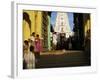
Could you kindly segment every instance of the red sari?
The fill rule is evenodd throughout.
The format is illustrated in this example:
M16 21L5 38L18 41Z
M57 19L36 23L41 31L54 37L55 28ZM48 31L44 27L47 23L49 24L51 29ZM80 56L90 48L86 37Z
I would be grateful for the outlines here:
M34 51L37 52L41 52L42 50L42 44L40 39L38 38L36 38L35 41Z

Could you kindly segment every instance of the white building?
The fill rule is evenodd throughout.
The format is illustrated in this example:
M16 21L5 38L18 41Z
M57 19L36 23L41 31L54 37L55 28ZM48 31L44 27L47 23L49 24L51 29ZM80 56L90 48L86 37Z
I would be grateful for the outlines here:
M68 37L73 35L73 33L70 28L68 17L67 13L61 12L57 12L57 15L55 24L54 31L58 33L65 33L66 34L66 38L68 38Z

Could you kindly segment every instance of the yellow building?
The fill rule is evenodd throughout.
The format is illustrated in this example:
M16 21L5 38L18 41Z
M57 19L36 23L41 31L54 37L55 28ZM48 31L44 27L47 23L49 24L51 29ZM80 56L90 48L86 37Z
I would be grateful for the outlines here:
M28 40L30 36L30 31L31 25L31 21L28 14L25 12L23 12L23 28L22 26L23 30L23 40Z
M43 38L42 43L43 51L49 50L50 48L50 35L49 37L50 29L49 31L50 27L50 18L48 18L48 12L44 11L39 11L29 10L25 10L22 12L27 14L25 16L23 13L23 40L28 40L33 32L35 32L35 34L38 34L40 38Z
M91 30L91 19L90 14L87 14L83 15L84 27L84 34L86 38L86 36L88 31ZM90 34L91 34L91 33L90 32Z
M36 19L35 28L35 32L37 35L38 33L40 37L42 37L41 32L42 34L42 12L40 11L36 11L35 14L35 21Z
M30 30L29 25L27 21L23 20L23 39L24 41L29 39L30 37Z
M29 39L31 34L34 32L36 33L34 34L39 34L41 38L41 34L42 20L42 12L40 11L26 10L25 10L22 12L27 14L27 16L25 16L23 14L23 18L25 17L25 19L23 19L23 39L26 40L28 40Z

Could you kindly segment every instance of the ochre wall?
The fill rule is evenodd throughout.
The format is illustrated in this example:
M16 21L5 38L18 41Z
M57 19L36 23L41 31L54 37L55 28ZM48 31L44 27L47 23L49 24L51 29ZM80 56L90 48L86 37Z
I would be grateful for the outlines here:
M43 12L39 11L37 13L36 21L36 25L35 29L36 29L35 33L38 34L39 34L40 38L41 36L42 28L41 30L42 26L42 13Z
M43 12L39 11L25 10L22 12L26 12L29 16L31 23L31 28L29 28L29 25L24 19L23 24L23 36L24 40L28 40L29 39L32 32L36 32L35 33L40 35L41 38L41 34L42 20L42 13Z
M24 19L23 22L23 40L28 40L30 37L30 30L29 25Z
M85 37L87 32L87 31L91 29L91 15L90 18L87 18L85 15L84 17L84 29ZM89 16L88 15L88 17L89 17Z

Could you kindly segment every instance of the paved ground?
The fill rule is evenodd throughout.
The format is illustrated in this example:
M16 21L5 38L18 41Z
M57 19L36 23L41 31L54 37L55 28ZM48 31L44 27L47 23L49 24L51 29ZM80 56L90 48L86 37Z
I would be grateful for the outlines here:
M58 50L56 51L52 51L41 53L40 59L36 64L36 68L47 68L62 67L66 67L81 66L89 66L90 64L90 58L86 56L87 55L83 52L85 51L79 51L73 50L75 51L71 50L67 50L67 51L62 50Z

